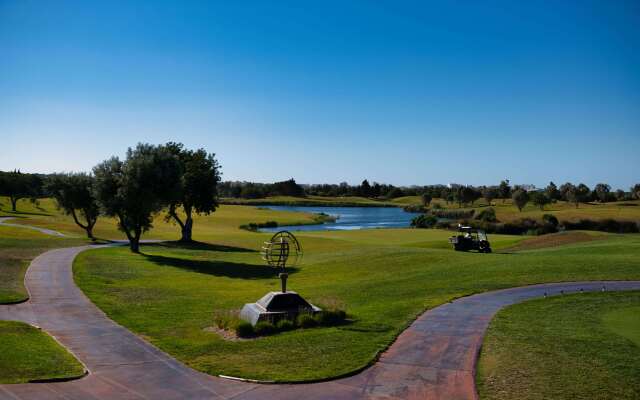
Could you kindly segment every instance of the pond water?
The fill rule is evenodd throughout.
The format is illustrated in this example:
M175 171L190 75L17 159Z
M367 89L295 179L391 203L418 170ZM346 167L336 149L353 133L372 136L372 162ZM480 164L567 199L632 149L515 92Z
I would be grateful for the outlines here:
M264 228L259 230L265 232L276 232L282 230L301 231L334 230L351 230L377 228L393 228L406 227L410 226L411 221L417 214L407 212L398 207L324 207L302 206L267 206L268 209L283 211L293 211L313 213L324 213L336 217L336 221L322 224L294 226L280 226L276 228Z

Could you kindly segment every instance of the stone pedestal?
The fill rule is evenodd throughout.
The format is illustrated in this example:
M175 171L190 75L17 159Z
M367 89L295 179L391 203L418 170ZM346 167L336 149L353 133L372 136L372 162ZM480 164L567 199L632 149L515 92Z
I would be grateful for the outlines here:
M240 318L251 323L254 327L258 322L265 321L275 323L282 319L288 319L293 320L302 312L314 314L320 312L321 309L309 303L297 293L293 291L287 291L285 292L271 292L267 294L255 303L251 303L245 304L240 313Z

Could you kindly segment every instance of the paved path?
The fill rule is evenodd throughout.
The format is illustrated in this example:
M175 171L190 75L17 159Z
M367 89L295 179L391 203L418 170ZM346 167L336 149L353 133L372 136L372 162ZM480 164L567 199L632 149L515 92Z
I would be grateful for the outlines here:
M33 226L20 224L9 223L5 222L11 219L15 219L17 217L0 217L0 225L14 227L29 229L35 230L40 232L46 234L54 236L66 237L67 235L57 231Z
M21 304L0 307L0 319L24 321L41 327L52 335L84 363L89 372L85 378L67 382L0 385L0 399L82 399L262 399L476 399L474 376L475 363L485 331L493 315L503 307L539 296L580 291L598 291L605 285L608 290L623 290L640 289L640 281L566 283L538 285L495 291L463 298L430 310L417 319L373 366L352 377L317 384L277 385L247 383L209 376L190 369L114 322L88 300L74 284L71 267L74 256L91 246L51 250L34 259L24 280L30 293L30 301Z

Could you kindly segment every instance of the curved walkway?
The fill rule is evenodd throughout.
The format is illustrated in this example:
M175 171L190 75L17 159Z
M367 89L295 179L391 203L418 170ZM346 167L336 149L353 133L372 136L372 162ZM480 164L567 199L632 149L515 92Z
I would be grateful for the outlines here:
M51 250L34 259L24 279L31 296L27 303L0 307L0 319L22 321L39 326L52 335L84 363L89 372L85 378L67 382L0 385L0 399L261 399L477 399L474 381L475 364L485 331L493 315L505 306L548 294L601 290L604 284L607 290L625 290L640 289L640 281L564 283L536 285L489 292L459 299L426 312L405 330L373 366L354 376L323 383L288 385L255 384L213 377L190 369L111 320L88 299L74 283L72 273L72 261L77 254L91 246Z
M57 231L33 226L20 224L8 223L6 221L17 218L15 217L0 217L0 226L5 226L22 228L34 230L38 231L45 234L62 237L66 237L67 235Z

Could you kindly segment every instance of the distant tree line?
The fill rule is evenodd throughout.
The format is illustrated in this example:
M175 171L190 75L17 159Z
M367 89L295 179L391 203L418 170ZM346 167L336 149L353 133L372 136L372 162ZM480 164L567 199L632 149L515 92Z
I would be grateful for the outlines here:
M600 182L592 189L582 183L575 185L568 182L559 187L551 181L546 188L536 190L518 185L512 186L508 178L493 186L478 186L454 184L448 185L435 185L400 187L388 184L382 184L375 182L371 185L366 178L360 185L350 185L345 182L338 184L299 184L292 178L286 181L271 183L262 183L230 181L220 183L218 189L220 197L254 199L275 196L291 196L298 197L313 196L336 197L358 196L367 198L384 200L405 196L420 196L423 205L428 206L434 198L442 199L448 204L457 204L461 206L473 206L477 200L484 199L489 205L495 200L503 201L510 199L521 210L530 202L542 209L548 204L561 200L573 203L577 208L580 203L622 201L640 199L640 184L636 184L627 192L620 190L612 191L611 186Z
M164 145L139 144L134 148L129 148L123 161L116 156L100 163L93 168L92 174L80 173L65 173L47 175L27 174L17 171L0 173L0 195L8 196L12 204L12 210L16 211L18 200L24 198L35 200L40 197L53 197L61 210L72 217L77 225L85 230L89 238L94 239L93 229L100 215L117 218L119 228L127 236L132 252L138 252L141 235L150 229L155 215L164 211L167 219L175 222L181 227L181 241L192 241L193 215L213 213L218 206L217 187L220 181L220 168L214 154L207 153L204 149L193 150L185 149L182 144L170 142Z
M551 182L543 189L534 190L530 187L512 186L507 178L494 186L478 186L454 184L401 187L364 180L359 185L339 184L299 184L293 179L268 184L248 182L220 182L220 166L214 156L203 149L193 150L185 149L182 144L171 142L163 145L138 144L135 148L129 148L124 160L113 157L95 166L91 174L81 173L54 174L48 175L23 173L17 170L0 173L0 195L8 197L15 213L19 199L29 199L34 202L43 197L53 197L61 210L72 217L76 224L85 230L89 238L94 238L93 229L100 215L117 218L119 227L129 239L131 251L138 252L141 235L151 228L154 215L164 211L166 219L180 226L182 241L192 241L193 214L208 214L216 210L219 197L255 199L271 196L359 196L374 199L391 199L403 196L420 196L423 207L428 207L433 199L438 198L449 204L472 206L481 198L490 205L493 201L510 199L521 211L529 202L542 209L548 204L561 200L574 204L578 208L580 203L622 201L640 198L640 184L635 184L628 192L621 190L612 191L611 186L601 182L591 188L584 184L565 183L559 186Z

